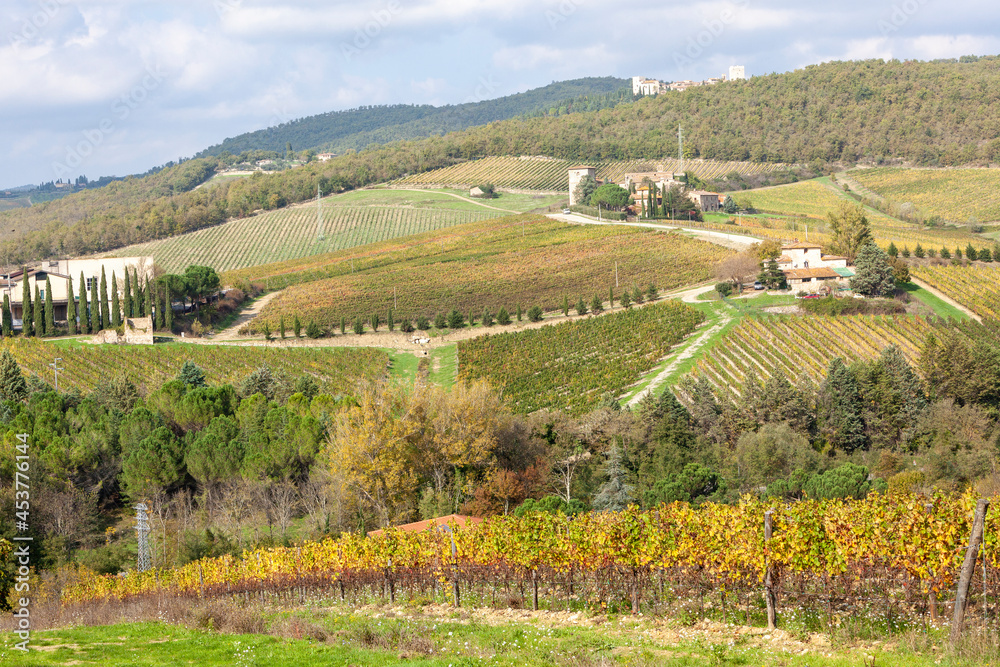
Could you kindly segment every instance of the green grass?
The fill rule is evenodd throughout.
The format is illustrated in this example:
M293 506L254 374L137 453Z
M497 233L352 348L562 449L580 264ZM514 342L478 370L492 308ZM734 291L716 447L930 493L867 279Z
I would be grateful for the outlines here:
M383 350L388 354L390 362L390 373L391 377L409 383L416 379L418 369L419 359L415 354L408 352L399 352L387 349Z
M458 368L458 356L457 352L458 348L457 344L454 344L435 349L431 353L431 369L429 377L431 382L446 388L454 385L456 380Z
M234 666L419 665L431 667L487 665L509 666L532 665L611 665L708 667L714 665L759 665L773 667L855 667L866 663L886 667L919 667L987 664L950 656L938 647L945 644L944 630L936 630L914 642L931 650L918 651L892 646L836 642L833 646L808 646L803 642L790 643L785 650L758 636L738 634L735 628L709 632L648 618L606 616L599 625L543 616L521 620L477 619L476 612L456 611L450 617L422 613L418 610L381 610L377 613L321 610L273 614L274 619L291 628L307 628L317 639L287 639L261 634L228 634L161 623L125 623L108 626L62 628L34 633L29 654L14 652L12 635L6 632L0 643L0 663L14 667L78 664L106 667L160 665Z
M946 302L936 295L912 282L908 282L902 286L902 289L929 308L939 317L952 318L959 320L966 320L971 319L965 312Z

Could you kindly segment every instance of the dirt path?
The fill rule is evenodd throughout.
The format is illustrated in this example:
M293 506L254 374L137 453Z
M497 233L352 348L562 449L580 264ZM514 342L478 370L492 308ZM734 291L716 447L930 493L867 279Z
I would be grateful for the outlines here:
M916 278L911 275L910 280L918 286L941 299L943 301L963 312L981 324L983 319L978 315L969 309L928 284Z
M755 244L760 243L761 239L752 237L697 228L686 228L678 226L654 223L642 222L600 221L575 214L546 214L549 218L563 222L579 224L623 226L668 231L679 231L690 234L702 240L735 250L742 251Z
M242 311L231 326L213 335L209 340L212 342L218 342L236 340L239 338L238 330L244 325L259 314L262 309L272 300L282 292L279 290L265 295L258 299L246 309Z

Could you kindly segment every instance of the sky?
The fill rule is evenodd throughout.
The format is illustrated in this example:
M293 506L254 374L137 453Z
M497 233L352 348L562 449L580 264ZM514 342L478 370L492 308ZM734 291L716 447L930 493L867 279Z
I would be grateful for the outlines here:
M726 73L731 64L745 65L748 76L788 71L825 61L875 58L928 59L1000 54L1000 6L985 0L845 0L829 2L743 0L630 3L588 0L305 0L282 3L259 0L4 0L0 17L0 148L0 188L58 180L136 173L191 155L226 138L314 114L366 105L405 103L441 105L496 98L563 80L588 76L646 76L664 80L701 79Z

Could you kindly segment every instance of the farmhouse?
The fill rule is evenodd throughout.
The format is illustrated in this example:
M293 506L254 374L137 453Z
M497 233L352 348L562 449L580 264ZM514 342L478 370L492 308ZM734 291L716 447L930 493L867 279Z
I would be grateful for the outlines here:
M45 299L46 281L51 285L54 316L55 321L66 321L69 298L78 299L81 273L89 296L92 284L99 283L103 268L110 291L112 275L117 276L119 291L123 287L126 268L131 273L136 272L141 279L153 279L153 257L139 257L92 259L74 259L54 260L16 271L0 278L0 289L9 297L13 319L17 328L23 319L22 311L25 286L33 298L36 286L41 299ZM73 280L73 295L69 294L70 280Z
M577 204L575 192L577 187L584 178L588 176L592 177L596 179L596 167L585 165L580 165L569 168L568 172L569 178L569 202L571 206Z
M702 212L714 212L720 210L719 193L698 190L694 190L686 193L689 198L695 203Z
M846 257L831 255L823 255L821 245L809 243L793 243L782 247L782 253L777 262L778 267L783 273L790 288L799 291L815 292L824 287L837 288L846 287L848 279L855 274L847 265Z

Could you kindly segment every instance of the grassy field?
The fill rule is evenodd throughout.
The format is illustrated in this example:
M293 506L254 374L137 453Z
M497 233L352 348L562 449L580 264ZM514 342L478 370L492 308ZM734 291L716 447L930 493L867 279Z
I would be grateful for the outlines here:
M154 388L177 375L185 360L191 360L204 370L209 384L237 383L260 366L267 365L275 372L286 373L292 377L307 375L314 377L325 391L332 393L346 393L352 390L356 381L365 378L373 379L385 376L389 359L384 351L366 348L288 348L249 346L218 346L175 343L166 343L149 346L92 345L67 341L56 344L35 339L16 338L0 341L0 350L10 349L26 375L36 374L47 382L53 382L53 373L49 365L55 357L61 357L59 383L60 390L74 389L87 392L123 371L139 386Z
M543 157L489 157L414 175L401 179L396 183L404 185L409 184L464 185L471 186L488 182L501 188L563 192L568 192L568 169L578 163L565 160ZM721 162L706 160L686 160L682 167L703 179L720 178L734 171L746 175L761 173L782 169L786 165L743 162ZM614 161L593 163L598 178L622 181L626 173L650 171L678 171L682 163L674 159L657 161Z
M503 666L552 665L591 667L610 665L696 667L750 665L770 667L853 667L876 664L880 667L961 667L988 662L948 655L941 647L947 642L943 630L907 635L889 645L837 638L834 645L826 635L814 635L790 623L777 633L718 623L681 624L660 619L616 617L576 618L566 614L536 614L514 612L505 618L493 613L480 615L477 611L405 610L391 609L274 612L274 634L234 634L158 622L69 627L35 633L27 656L13 650L11 633L5 633L0 643L0 663L14 667L28 667L69 664L114 667L157 665L191 665L246 667L265 665L360 665L373 666L418 665L432 667L491 665Z
M956 223L982 223L1000 220L1000 169L928 169L874 168L851 170L848 175L868 189L896 204L910 203L926 215L937 215L948 221Z
M319 208L315 202L261 214L178 236L124 248L109 254L113 256L150 255L166 272L181 272L190 264L211 266L220 272L321 254L466 223L492 219L517 212L546 207L559 201L559 197L540 195L506 195L479 203L457 199L453 194L469 195L465 192L451 190L414 192L372 188L321 199L323 239L319 238L320 221Z
M654 283L661 291L708 279L716 262L730 255L730 251L676 234L620 227L575 226L536 216L519 216L453 228L327 256L322 263L309 261L260 268L225 276L226 281L251 280L275 286L294 283L265 307L254 328L268 322L274 330L280 316L338 326L342 317L352 324L357 316L367 321L374 312L385 322L389 309L395 309L396 317L431 316L456 310L466 316L471 312L478 321L486 308L495 316L504 307L513 318L518 304L525 310L536 304L547 311L558 309L566 297L574 304L580 297L589 302L595 294L604 298L617 279L620 290Z

